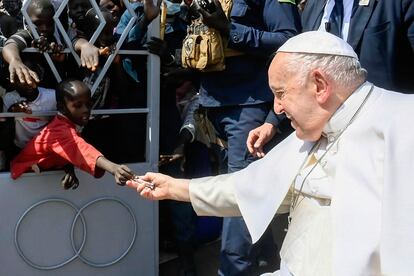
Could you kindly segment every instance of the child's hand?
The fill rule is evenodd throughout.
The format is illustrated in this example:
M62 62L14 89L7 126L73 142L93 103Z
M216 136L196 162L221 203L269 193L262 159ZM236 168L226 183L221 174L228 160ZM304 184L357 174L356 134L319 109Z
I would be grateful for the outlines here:
M74 168L72 164L69 164L64 167L65 174L62 179L61 182L62 185L65 190L72 188L73 190L77 188L79 185L79 181L74 171Z
M64 50L64 46L60 44L53 42L49 45L49 50L48 50L52 55L53 61L55 61L61 63L65 61L65 54L61 52Z
M108 57L115 52L116 46L116 44L112 44L112 45L104 47L100 47L99 51L99 55L107 58ZM121 62L121 57L118 53L114 58L112 62L112 64L117 64L118 66Z
M89 43L86 43L82 45L80 53L81 53L81 65L82 67L86 67L92 71L93 72L96 70L99 62L99 56L101 52L100 49Z
M41 53L45 52L49 50L49 44L47 38L43 36L41 36L37 39L34 39L32 42L32 47L39 49L39 50Z
M64 189L67 190L71 188L74 190L75 189L79 186L79 181L77 177L74 172L67 172L63 178L62 177L61 183Z
M135 175L132 171L131 169L124 165L119 165L110 161L103 156L99 156L96 161L96 167L97 167L111 173L115 178L116 183L119 185L123 186L126 184L127 180L132 179Z
M130 169L125 165L116 165L114 172L114 174L115 180L117 184L123 186L125 185L127 180L130 180L133 176L134 174L131 169Z
M99 48L99 56L102 56L107 57L111 54L112 50L111 47L110 47L106 46L108 47L103 47Z
M180 168L183 172L184 170L184 166L185 160L184 149L185 145L183 144L179 144L174 150L173 154L169 155L160 155L158 165L159 167L167 164L172 163L178 160L182 159L182 161L180 165Z
M49 49L47 50L51 51L52 55L57 55L62 54L60 53L64 50L64 46L60 44L53 42L51 44L50 42Z
M175 162L175 161L180 159L184 157L184 155L183 154L175 153L176 154L168 155L160 155L159 160L158 166L162 166L167 164L170 163Z
M28 101L21 101L19 102L14 104L10 107L10 111L13 112L22 112L27 114L31 114L32 112L32 111L28 104Z
M16 75L19 82L22 84L26 83L27 84L33 88L37 88L37 83L40 82L39 78L35 72L31 70L19 60L12 60L9 65L10 83L15 83L15 79Z

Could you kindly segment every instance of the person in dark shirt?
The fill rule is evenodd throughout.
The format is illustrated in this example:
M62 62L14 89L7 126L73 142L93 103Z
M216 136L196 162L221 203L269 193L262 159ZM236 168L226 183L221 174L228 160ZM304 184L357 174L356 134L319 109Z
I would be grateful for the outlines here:
M28 14L40 37L38 40L35 40L32 33L28 30L22 30L10 37L6 42L2 52L4 60L9 64L9 79L11 83L18 81L21 83L26 83L34 87L39 84L40 80L36 73L28 68L22 61L21 51L26 48L33 46L37 48L41 51L51 51L53 54L53 58L55 61L62 62L64 58L64 54L60 54L61 46L59 46L54 35L55 24L54 26L53 16L55 12L53 5L47 0L32 0L27 9ZM44 87L53 87L57 84L53 75L50 71L45 74L45 78L41 84ZM45 66L42 67L50 69L49 67L45 62L44 58L37 54L32 54L29 58L35 58Z

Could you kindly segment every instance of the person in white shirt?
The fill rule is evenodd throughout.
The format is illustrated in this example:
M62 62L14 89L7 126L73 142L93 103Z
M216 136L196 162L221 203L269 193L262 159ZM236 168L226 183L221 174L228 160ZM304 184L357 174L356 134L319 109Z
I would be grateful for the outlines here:
M411 275L414 267L409 257L414 255L414 202L412 198L414 187L409 181L413 179L414 155L414 130L410 127L413 115L414 96L394 92L377 87L366 81L367 72L362 68L352 47L343 40L329 33L316 31L304 33L290 39L278 50L269 68L269 84L275 96L274 108L276 113L285 113L296 132L276 146L265 157L239 172L213 177L189 180L175 179L161 174L149 173L135 180L131 180L126 183L143 196L154 200L167 199L190 201L198 215L233 216L243 215L254 243L260 238L276 213L290 212L290 225L280 253L282 262L278 275L288 276L361 275Z
M21 95L16 91L6 93L3 99L4 103L4 109L14 112L11 110L22 111L28 113L33 113L45 111L56 111L56 105L55 90L39 87L34 90L37 90L37 96L34 100L30 101L25 97ZM15 120L16 124L15 127L15 143L19 148L23 148L29 140L39 133L42 128L50 121L51 117L47 116L32 116L28 117L16 117Z
M55 90L41 87L36 87L34 88L24 83L16 83L14 85L15 91L7 92L3 97L3 110L6 112L21 112L29 114L39 112L52 111L56 111L56 101ZM50 121L52 117L46 116L31 116L15 117L15 131L14 144L21 150L27 143L30 140L39 133L44 126ZM43 73L42 69L38 64L33 64L28 61L24 61L25 65L27 66L39 76L42 77Z

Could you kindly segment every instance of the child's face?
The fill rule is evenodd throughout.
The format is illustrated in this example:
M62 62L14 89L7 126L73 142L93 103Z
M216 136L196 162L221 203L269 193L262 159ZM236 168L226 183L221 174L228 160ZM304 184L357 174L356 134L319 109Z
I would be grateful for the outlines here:
M69 16L74 22L78 24L84 20L86 12L92 7L91 3L87 0L73 0L69 1Z
M52 36L54 32L54 28L53 13L47 10L41 9L43 8L33 7L29 7L28 11L28 15L29 15L32 22L36 27L39 34L40 35L44 35L42 36L48 37Z
M102 7L108 9L112 15L113 18L116 24L119 22L121 14L121 7L116 4L110 0L100 0L99 4L101 8Z
M89 88L85 85L75 84L74 83L74 88L75 94L72 99L65 98L65 108L66 110L65 115L74 123L78 125L82 126L86 125L88 121L90 116L92 103L91 100L91 94Z

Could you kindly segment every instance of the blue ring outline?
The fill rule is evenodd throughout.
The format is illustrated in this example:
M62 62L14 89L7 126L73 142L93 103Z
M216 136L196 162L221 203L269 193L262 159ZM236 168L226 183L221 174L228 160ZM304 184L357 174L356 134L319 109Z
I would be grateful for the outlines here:
M54 202L65 204L71 207L77 213L79 213L79 209L72 203L66 200L57 198L52 198L50 199L46 199L36 203L29 207L23 214L19 219L16 225L14 233L14 243L18 253L23 260L29 265L34 268L41 270L52 270L60 268L67 264L71 262L78 257L84 246L86 242L86 223L83 215L80 215L83 227L83 240L79 250L74 250L75 254L73 256L59 264L47 266L44 266L36 264L26 257L21 249L20 245L18 241L18 231L21 223L26 215L36 207L43 204L47 203Z
M81 250L77 257L83 262L88 265L97 268L101 268L110 266L118 262L128 254L132 247L136 239L137 231L137 224L136 219L131 208L127 204L120 200L116 198L112 197L102 197L91 201L84 205L77 213L72 223L71 232L71 244L74 252L78 252L80 250L77 250L74 241L74 228L78 217L82 217L82 211L91 205L101 201L113 201L117 202L121 205L127 209L131 216L134 224L133 237L127 249L117 258L111 261L104 263L96 263L89 260L81 255Z
M101 268L110 266L118 262L128 254L136 240L137 232L137 221L131 208L121 200L114 197L101 197L89 202L79 209L71 202L60 198L52 198L43 200L36 203L29 207L21 216L16 224L14 235L14 243L17 251L21 258L31 267L41 270L52 270L60 268L68 264L78 257L83 263L96 268ZM50 202L55 202L65 204L73 209L76 213L76 214L72 222L71 231L71 236L70 236L72 248L75 253L73 256L59 264L47 266L38 265L25 256L20 246L18 239L18 233L20 225L26 215L31 211L38 206ZM95 263L82 256L81 254L86 242L87 231L86 222L84 217L82 211L91 205L101 201L109 201L114 201L125 207L130 214L134 225L133 236L129 246L120 256L113 260L105 263ZM79 216L83 227L83 239L79 249L76 249L74 241L74 229Z

